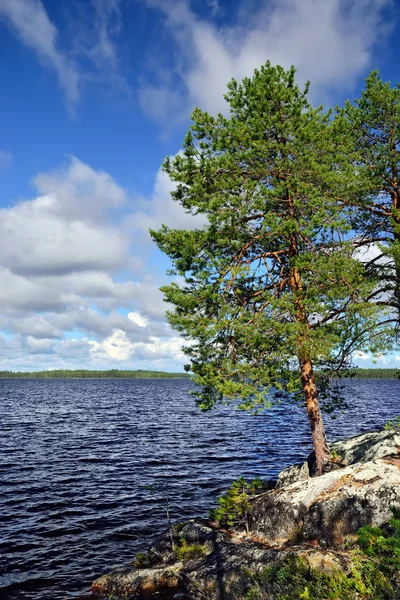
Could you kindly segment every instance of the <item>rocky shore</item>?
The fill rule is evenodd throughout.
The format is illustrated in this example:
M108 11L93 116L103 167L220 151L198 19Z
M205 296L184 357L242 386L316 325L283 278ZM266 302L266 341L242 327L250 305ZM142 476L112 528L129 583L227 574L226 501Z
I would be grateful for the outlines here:
M400 599L400 528L400 519L396 512L400 507L400 431L393 429L365 434L331 444L332 460L328 472L319 477L311 477L312 455L303 463L291 466L280 473L276 482L271 482L246 502L246 520L226 528L212 521L192 520L172 526L172 531L164 532L146 555L137 556L132 564L103 576L93 582L92 590L103 598L159 598L225 600L326 599Z

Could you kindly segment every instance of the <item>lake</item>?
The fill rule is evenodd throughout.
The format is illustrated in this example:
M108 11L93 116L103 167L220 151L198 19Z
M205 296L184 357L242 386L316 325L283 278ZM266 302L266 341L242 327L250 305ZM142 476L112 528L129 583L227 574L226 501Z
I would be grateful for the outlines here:
M206 515L220 493L238 476L272 478L285 466L305 458L312 446L303 407L278 405L262 415L254 416L223 406L209 413L200 413L189 394L194 385L188 380L74 380L2 379L0 383L1 413L0 469L0 595L3 600L89 598L91 581L116 566L128 562L165 528L164 489L168 487L173 518L177 520ZM350 409L335 420L325 416L326 427L330 441L377 428L400 412L400 380L347 380L343 386Z

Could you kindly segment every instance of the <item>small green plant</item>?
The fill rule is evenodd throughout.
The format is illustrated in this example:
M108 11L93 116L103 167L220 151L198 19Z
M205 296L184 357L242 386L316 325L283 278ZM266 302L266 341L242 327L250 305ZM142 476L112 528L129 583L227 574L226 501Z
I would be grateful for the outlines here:
M148 553L138 552L140 553L137 553L133 562L134 567L137 568L143 568L149 565L149 557Z
M249 483L242 477L233 482L229 489L218 499L218 507L210 511L210 518L217 522L218 525L223 527L244 526L247 532L249 531L248 515L250 506L249 501L254 496L262 491L263 487L262 481L258 477Z
M359 544L363 552L368 556L375 559L380 563L382 572L391 577L397 575L400 584L400 510L394 510L392 518L389 523L390 533L385 532L379 528L366 525L359 530Z
M384 429L387 430L392 430L392 429L400 431L400 415L395 417L393 418L395 419L390 420L385 424Z
M200 558L206 555L207 551L207 546L199 544L189 544L185 538L181 537L178 544L176 545L175 550L177 557L180 561L184 561L189 560Z
M331 461L335 463L341 462L340 461L340 457L335 449L331 453Z

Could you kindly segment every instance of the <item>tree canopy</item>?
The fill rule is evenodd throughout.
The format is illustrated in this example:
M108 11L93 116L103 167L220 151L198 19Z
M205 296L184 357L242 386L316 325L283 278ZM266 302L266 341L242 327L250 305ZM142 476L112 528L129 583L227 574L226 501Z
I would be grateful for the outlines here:
M346 365L348 357L343 351L351 340L357 339L351 350L369 349L371 342L370 332L380 328L381 308L368 301L378 283L373 272L366 278L363 263L356 257L347 205L341 199L358 192L357 179L343 143L346 125L338 120L333 127L330 114L312 107L307 98L308 84L301 90L295 81L295 68L288 70L268 63L240 83L231 80L226 97L231 116L212 116L197 108L192 114L192 125L185 138L182 153L164 162L164 169L178 185L172 195L188 212L205 214L208 223L203 229L181 230L164 227L150 233L160 248L172 259L172 273L184 277L184 283L172 283L162 288L166 300L176 308L168 314L170 324L192 343L184 350L190 358L190 368L201 387L198 400L202 408L209 408L217 401L230 399L246 409L260 409L269 405L277 393L295 397L300 393L304 396L316 453L316 472L321 473L329 456L321 414L315 370L331 374ZM375 350L382 338L374 336Z
M399 177L400 159L400 84L392 86L390 82L383 82L375 69L367 78L365 88L362 92L361 97L353 102L348 101L345 107L337 110L336 120L347 125L346 135L351 141L348 147L348 158L352 165L357 183L357 193L344 198L345 204L353 209L350 215L352 227L358 233L357 243L364 253L369 272L379 279L379 284L374 292L374 300L392 308L392 314L400 315L400 181Z

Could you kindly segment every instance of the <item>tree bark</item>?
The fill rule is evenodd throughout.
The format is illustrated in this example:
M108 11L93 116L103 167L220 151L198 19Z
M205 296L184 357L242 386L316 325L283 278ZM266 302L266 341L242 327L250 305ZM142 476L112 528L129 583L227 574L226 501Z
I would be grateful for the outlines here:
M318 398L318 394L313 371L313 366L306 347L307 336L310 330L309 322L307 312L302 299L303 286L300 273L296 266L291 265L289 272L289 285L292 293L295 310L295 321L304 325L304 330L298 340L298 351L297 355L301 374L301 379L305 401L305 405L308 416L313 441L315 456L315 475L320 475L324 472L324 468L330 457L330 453L327 444L325 430ZM290 257L298 256L299 252L298 243L296 234L292 234L290 241ZM293 205L288 194L289 201L291 204L291 209L294 210Z
M392 129L390 142L391 146L392 162L391 175L391 179L392 195L391 193L392 205L393 233L395 242L400 243L400 219L399 215L400 207L400 194L397 163L398 165L398 154L396 140L395 130ZM395 265L395 275L396 279L395 284L394 296L397 307L398 316L400 322L400 266L398 258L395 255L394 259Z
M315 454L315 475L321 475L324 471L326 465L330 458L330 454L326 439L325 431L320 406L318 401L317 390L311 360L300 360L299 361L301 372L301 378L305 400L305 405L308 416L313 442Z

